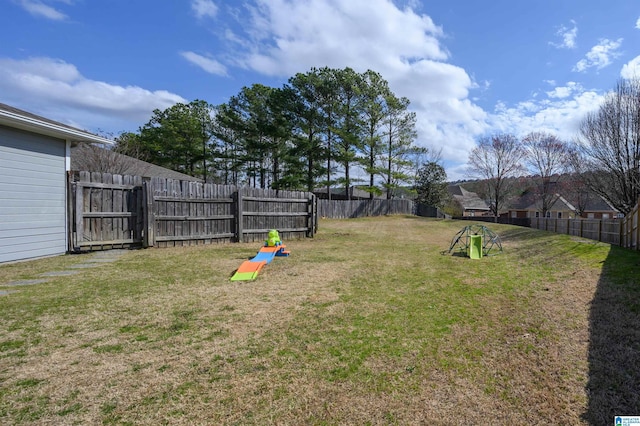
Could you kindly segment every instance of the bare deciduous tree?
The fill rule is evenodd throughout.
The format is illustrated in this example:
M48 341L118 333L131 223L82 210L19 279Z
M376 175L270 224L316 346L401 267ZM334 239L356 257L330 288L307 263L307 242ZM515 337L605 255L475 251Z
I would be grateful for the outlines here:
M569 150L569 164L570 172L567 176L567 184L565 185L564 192L571 203L575 207L575 212L578 217L584 217L585 213L587 207L594 197L594 193L590 188L588 184L590 178L589 176L592 172L588 170L587 161L579 144L571 144Z
M547 213L556 202L560 196L558 191L567 170L570 158L570 150L568 144L551 134L543 132L532 132L523 139L523 145L526 151L525 160L534 176L535 188L535 192L540 204L541 216L545 218Z
M73 170L117 174L131 174L134 167L134 159L120 154L106 148L89 144L81 144L72 148L71 157L71 165Z
M633 209L640 195L640 78L620 80L615 89L608 94L598 110L587 115L581 124L580 130L581 138L579 142L590 173L585 174L589 187L608 201L622 213L627 214Z
M477 147L471 152L468 160L470 177L483 180L485 184L485 195L488 200L492 214L497 218L516 182L513 178L521 174L524 169L522 164L525 152L521 144L516 137L510 134L498 134L479 139Z

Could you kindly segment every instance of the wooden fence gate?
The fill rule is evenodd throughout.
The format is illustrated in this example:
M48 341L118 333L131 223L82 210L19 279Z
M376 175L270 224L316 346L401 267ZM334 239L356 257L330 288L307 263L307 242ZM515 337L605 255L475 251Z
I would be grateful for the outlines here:
M138 176L126 176L96 173L80 172L76 182L70 175L69 184L69 251L89 250L136 246L141 245L143 241L144 205L142 178Z

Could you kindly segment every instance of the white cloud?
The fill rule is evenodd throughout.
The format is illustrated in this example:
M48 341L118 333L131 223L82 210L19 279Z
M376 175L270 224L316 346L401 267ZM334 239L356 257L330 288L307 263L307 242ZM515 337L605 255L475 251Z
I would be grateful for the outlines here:
M555 87L553 91L546 92L549 98L556 99L563 99L567 98L577 91L582 91L583 89L580 83L574 82L567 82L565 86L559 86Z
M213 1L209 0L191 0L191 7L197 18L201 19L207 17L215 17L218 12L218 7Z
M622 67L621 73L621 77L626 78L624 79L640 78L640 56L637 56Z
M636 29L640 29L640 18L638 18L636 22L635 27Z
M520 102L512 107L502 102L497 104L495 110L488 118L488 122L493 130L512 133L519 137L523 136L532 131L544 131L554 134L563 140L570 141L578 136L579 126L587 113L596 109L603 99L602 94L592 90L585 90L579 83L569 82L563 87L559 87L552 92L548 92L548 98L537 100L528 100Z
M573 27L569 28L562 25L555 34L561 38L561 43L552 42L548 43L555 47L558 48L574 49L576 46L576 41L578 30L577 26L575 21L571 20Z
M30 111L67 123L70 116L80 117L73 124L83 128L104 128L107 121L123 126L127 123L132 123L137 127L139 123L148 121L154 109L165 109L179 102L188 102L178 95L162 90L152 91L136 86L122 86L89 79L83 76L75 66L58 59L42 57L19 60L0 57L0 91L4 102L20 108L25 99L38 99L39 111Z
M612 59L617 58L620 54L618 50L622 43L623 39L620 38L614 41L606 39L601 39L599 43L593 47L591 49L586 55L586 57L579 61L573 68L574 71L583 72L590 68L595 67L599 70L611 64Z
M225 66L221 63L215 60L195 53L190 51L184 51L179 53L188 61L196 65L208 73L216 75L225 76L227 75L227 70Z
M448 63L449 53L439 40L446 36L443 31L429 16L417 13L409 7L401 9L392 0L309 0L304 2L289 0L258 0L237 20L242 30L224 32L225 41L231 45L228 54L233 56L228 64L258 72L264 75L286 78L300 72L308 72L312 67L351 68L360 73L370 69L378 71L388 82L396 95L408 97L411 101L411 109L417 113L418 144L437 150L441 149L445 163L453 165L467 160L468 154L475 144L474 137L485 131L485 112L469 99L471 90L482 90L463 68Z
M49 5L37 0L20 0L18 3L21 7L29 13L35 16L58 21L66 20L68 16Z
M256 6L250 9L247 34L253 43L253 48L249 53L238 58L238 63L244 66L269 75L290 75L313 66L324 66L337 67L351 64L354 68L359 64L376 64L378 69L403 67L419 60L446 60L449 54L440 45L438 37L442 36L442 31L427 15L418 15L410 9L400 10L389 0L352 0L348 2L337 0L313 0L302 2L287 0L258 0Z

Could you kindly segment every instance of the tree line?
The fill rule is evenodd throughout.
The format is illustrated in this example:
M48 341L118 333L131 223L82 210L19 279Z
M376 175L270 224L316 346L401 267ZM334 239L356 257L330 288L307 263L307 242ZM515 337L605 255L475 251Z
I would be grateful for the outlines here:
M212 182L268 188L314 191L324 189L331 198L331 187L343 187L347 196L355 183L374 196L394 197L400 188L413 188L420 202L440 207L447 204L446 175L438 155L416 145L416 114L409 110L410 100L395 95L381 74L370 70L360 74L350 68L336 69L324 67L297 74L281 87L276 88L258 84L243 88L225 103L215 106L201 100L177 104L163 111L155 109L150 120L135 133L123 133L116 140L115 151ZM481 136L468 158L469 177L483 182L481 195L488 201L492 214L497 216L517 189L517 177L529 175L543 218L562 194L570 194L579 215L584 209L591 193L598 194L624 215L632 210L640 195L640 79L621 79L613 91L608 93L599 108L585 117L575 141L564 141L547 132L533 132L521 138L507 132ZM354 177L356 169L365 180Z
M369 70L360 74L349 68L335 69L324 67L297 74L281 87L276 88L258 84L243 88L222 105L212 105L199 99L186 104L179 103L165 110L154 110L152 118L135 133L123 133L116 140L116 151L211 182L226 184L244 184L256 187L313 191L323 187L331 197L330 187L343 187L348 197L350 187L357 183L373 197L381 194L391 199L399 188L412 185L418 169L425 163L437 163L437 156L429 156L429 150L416 146L416 115L409 110L410 100L395 95L390 89L388 83L379 73ZM367 179L363 182L353 176L356 169Z
M504 208L509 198L517 188L518 180L514 178L530 173L535 195L543 218L562 194L569 194L579 215L583 213L591 193L596 194L604 199L625 216L633 209L640 197L640 79L621 79L614 89L607 94L598 109L586 115L580 124L579 133L574 141L562 141L552 134L544 132L533 132L521 139L512 134L502 133L481 137L468 157L469 176L483 181L482 193L488 201L492 215L497 216Z

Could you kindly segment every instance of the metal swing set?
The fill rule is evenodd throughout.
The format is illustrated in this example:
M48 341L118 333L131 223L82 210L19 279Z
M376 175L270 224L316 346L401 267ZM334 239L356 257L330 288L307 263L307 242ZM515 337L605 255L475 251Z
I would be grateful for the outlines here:
M485 226L476 224L463 227L453 238L449 248L445 253L459 252L470 257L475 258L486 256L499 254L503 251L501 241L498 235Z

